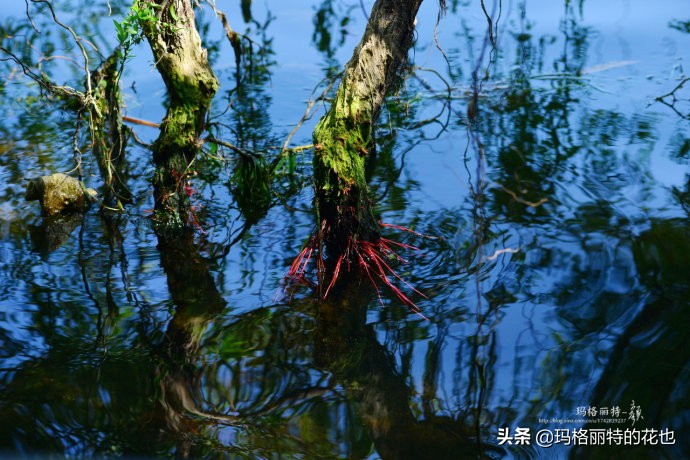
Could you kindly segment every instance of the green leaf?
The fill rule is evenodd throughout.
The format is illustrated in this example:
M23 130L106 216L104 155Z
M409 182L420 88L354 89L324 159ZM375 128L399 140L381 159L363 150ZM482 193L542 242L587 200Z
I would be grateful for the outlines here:
M118 42L122 43L124 42L126 37L126 33L122 24L114 20L114 24L117 32L117 36Z
M170 15L172 19L176 22L178 21L178 17L175 11L174 4L171 4L169 8Z

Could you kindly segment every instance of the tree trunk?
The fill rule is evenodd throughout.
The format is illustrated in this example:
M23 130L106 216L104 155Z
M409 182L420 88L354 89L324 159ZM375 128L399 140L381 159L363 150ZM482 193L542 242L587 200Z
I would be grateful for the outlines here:
M97 161L104 182L103 195L103 201L104 205L111 208L122 209L124 203L129 203L132 199L131 193L126 186L125 165L126 132L123 126L121 113L122 101L119 80L119 50L117 49L91 74L92 84L94 91L94 105L90 107L91 112L93 145L92 150Z
M212 100L219 86L218 81L208 61L206 50L202 48L201 39L195 26L193 9L190 0L140 0L140 4L155 9L157 20L143 22L142 27L151 47L156 65L165 83L169 98L169 107L160 129L160 134L153 146L153 156L156 169L153 181L155 202L156 222L161 228L177 228L189 226L189 194L191 189L185 186L191 175L190 166L200 146L199 137L205 127L205 119Z
M344 76L330 109L317 125L313 134L315 149L314 163L315 185L315 197L320 227L318 231L330 258L337 258L344 254L349 257L349 249L358 241L376 242L379 238L378 224L373 214L365 177L365 160L370 150L374 147L373 126L385 97L393 85L399 69L406 59L408 50L412 43L415 17L422 0L377 0L373 8L363 37L346 67Z

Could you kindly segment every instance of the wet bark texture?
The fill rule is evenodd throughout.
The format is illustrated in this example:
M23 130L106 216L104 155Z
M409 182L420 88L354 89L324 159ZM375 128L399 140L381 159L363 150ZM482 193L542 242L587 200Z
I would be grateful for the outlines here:
M422 0L378 0L373 8L363 37L346 67L344 76L329 111L319 122L314 132L315 155L314 159L316 202L320 226L321 237L330 256L336 257L344 253L354 240L377 241L379 237L378 225L373 215L365 177L365 160L370 150L374 147L373 126L385 97L393 85L398 72L405 60L413 39L415 17Z
M201 40L195 25L193 8L190 0L142 0L142 4L154 5L159 20L142 24L145 35L152 49L156 65L165 83L169 98L169 108L160 128L160 134L153 146L154 163L156 168L153 181L157 225L166 228L179 228L187 226L190 209L188 191L185 186L192 172L190 166L200 147L199 137L205 127L205 120L212 100L219 86L218 81L208 61L206 49L202 48Z

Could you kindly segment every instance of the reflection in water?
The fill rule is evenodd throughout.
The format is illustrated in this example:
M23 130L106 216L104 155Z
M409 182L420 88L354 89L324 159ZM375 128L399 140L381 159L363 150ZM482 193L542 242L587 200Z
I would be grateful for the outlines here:
M240 68L225 71L225 94L212 115L212 135L241 149L224 157L207 143L194 183L202 231L172 239L153 234L145 217L150 204L148 152L129 145L135 201L119 219L87 212L51 230L48 220L36 227L37 213L22 205L24 178L73 168L74 119L31 98L28 89L3 83L0 159L0 429L0 452L70 456L173 456L196 458L685 458L690 446L682 434L688 430L687 255L690 249L687 121L664 105L647 103L683 82L667 75L674 63L640 45L634 19L644 12L646 25L687 49L686 19L665 11L660 22L646 4L631 2L624 22L591 14L594 2L566 2L539 14L540 3L485 2L493 23L493 49L480 2L450 2L438 36L450 63L437 56L432 38L437 10L420 14L412 72L385 109L368 171L382 222L404 225L428 237L396 233L398 240L421 249L404 255L411 261L395 270L430 299L414 298L430 321L412 315L387 294L349 280L326 303L315 300L307 290L297 292L289 305L274 300L283 274L313 228L307 175L295 156L280 157L277 148L305 107L275 108L292 92L310 90L330 69L349 55L345 39L361 22L358 2L312 2L302 39L317 49L284 54L282 21L293 16L266 14L259 2L234 2L240 17L227 16L236 27L244 17L248 28ZM539 418L575 418L578 406L619 406L625 412L633 400L643 413L635 428L675 430L676 445L588 447L497 445L498 428L610 428L601 423L545 424ZM1 21L8 33L26 32L46 54L50 34L34 35L30 23ZM223 40L215 50L218 66L233 52ZM286 67L297 65L304 87L285 77ZM209 41L224 34L209 22L203 28ZM687 84L676 92L682 114ZM48 61L44 70L59 74L59 63ZM98 174L85 155L84 172ZM606 63L634 60L637 64L615 67ZM628 39L621 56L610 50ZM123 14L128 5L111 2ZM25 97L28 109L12 101ZM36 25L50 31L50 20ZM645 35L655 51L661 46ZM159 104L153 95L144 104Z
M228 423L234 423L233 416L218 416L205 412L200 391L203 369L199 362L201 340L211 321L224 311L225 302L220 295L206 264L193 241L193 233L187 232L172 238L168 235L158 235L158 246L161 256L161 264L166 274L169 289L176 308L167 328L162 343L157 346L155 378L160 390L158 403L163 414L164 430L169 438L175 440L175 454L184 457L200 457L204 452L202 440L208 438L206 426L218 420Z
M39 225L33 225L29 227L29 230L34 248L39 254L46 254L55 250L61 246L67 241L74 230L82 224L84 217L82 213L71 213L69 214L45 217Z
M690 367L689 343L687 330L690 325L690 319L687 314L690 295L687 282L688 264L685 255L690 248L690 235L687 218L652 222L650 228L633 241L633 251L640 282L647 288L647 296L638 314L617 337L615 345L593 392L593 400L600 408L621 402L622 410L629 411L633 401L641 409L641 418L636 424L667 430L669 423L679 426L686 426L688 371ZM690 443L677 430L675 446L639 446L629 450L630 454L639 457L683 457L690 449ZM602 447L596 450L579 451L578 456L582 458L610 458L616 451L610 447Z
M71 456L114 455L159 455L174 451L183 456L197 456L201 454L207 425L212 422L196 419L201 415L214 421L217 417L206 417L199 394L201 372L196 370L201 337L209 324L225 306L191 238L189 234L171 241L161 238L159 244L162 265L167 275L169 288L177 305L161 341L157 344L149 338L140 336L132 343L94 343L92 334L55 337L49 352L43 356L25 361L13 369L5 369L3 376L3 398L0 408L3 429L1 445L5 449L12 447L26 453L52 452ZM223 421L232 421L232 417L221 417ZM59 410L51 404L60 404Z
M313 44L319 52L323 55L328 71L328 76L332 77L336 74L342 71L340 63L336 57L336 53L345 43L348 33L348 26L353 20L352 16L357 7L353 2L349 5L345 2L335 2L332 0L322 0L320 4L316 8L313 21L314 31L311 39Z
M429 409L430 402L435 396L434 381L438 380L438 366L432 355L438 352L438 345L430 347L425 376L425 389L423 417L418 419L410 406L411 392L406 383L406 376L398 372L394 357L377 339L375 329L366 323L367 302L358 301L357 295L349 295L346 301L321 303L318 308L316 327L315 366L327 369L344 389L348 399L354 402L358 414L372 439L378 454L385 458L448 458L485 456L490 452L496 454L501 451L482 446L481 439L476 439L467 415L459 412L453 416L440 415Z

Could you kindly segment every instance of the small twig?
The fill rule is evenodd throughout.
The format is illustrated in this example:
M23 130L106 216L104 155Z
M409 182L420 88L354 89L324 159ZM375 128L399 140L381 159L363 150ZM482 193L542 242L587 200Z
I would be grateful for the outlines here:
M654 100L663 104L670 108L677 114L683 118L690 118L690 114L685 115L678 110L675 105L679 100L676 96L676 92L682 88L684 84L690 81L690 77L686 77L671 91L663 95L656 97ZM664 100L669 97L672 98L671 102Z
M39 75L32 70L18 57L6 48L0 46L0 51L9 56L10 58L0 59L2 61L12 60L22 68L23 73L37 83L41 89L49 93L59 96L71 98L77 98L82 106L85 106L85 94L71 87L56 85L43 74Z
M26 15L32 27L36 33L40 34L40 32L34 22L33 19L30 14L29 9L29 5L28 0L25 0L26 11Z
M655 100L660 101L665 98L671 96L673 96L675 101L676 100L675 96L675 92L682 88L684 84L690 81L690 77L686 77L671 91L668 93L661 96L656 97Z
M483 257L485 261L488 261L495 260L498 256L505 253L509 253L514 254L519 252L521 250L518 248L515 249L511 248L507 248L503 249L497 250L490 256Z
M149 121L136 118L127 116L122 116L122 120L125 121L132 123L150 127L159 128L160 124Z
M446 0L441 0L439 3L439 9L435 25L434 24L433 38L435 46L442 55L445 62L449 71L451 70L451 65L447 55L440 44L438 36L440 21L441 23L441 19L445 14L447 9Z
M493 21L490 14L488 12L485 5L484 0L481 0L481 7L483 12L484 12L486 19L488 23L489 36L489 40L495 50L496 47L496 43L494 35L493 25Z
M222 11L218 10L215 4L215 1L210 0L206 0L206 3L210 5L210 6L221 21L227 37L234 51L235 56L235 60L238 72L239 72L240 64L242 53L242 49L241 45L240 36L237 32L232 29L226 16Z
M83 176L82 169L82 153L79 147L78 143L80 130L81 126L82 116L83 109L78 111L77 116L76 125L73 137L73 157L75 164L75 169L78 173L79 180L81 180Z
M253 158L257 155L254 152L248 151L225 141L220 140L215 138L211 136L209 136L200 140L203 140L201 141L214 143L225 147L245 157L249 158Z
M82 43L82 38L79 37L73 29L60 21L57 16L51 3L47 0L30 0L34 3L41 3L46 4L50 12L54 22L64 29L68 31L79 48L84 60L84 69L86 81L86 89L87 87L86 97L88 98L92 96L92 89L88 54ZM89 42L84 40L92 46L94 45Z
M502 190L510 195L518 202L527 205L531 207L537 207L547 202L548 202L548 198L542 198L536 202L532 202L524 199L520 197L514 192L501 184L497 184Z
M314 148L314 144L306 144L304 145L292 147L285 149L286 152L294 153L298 153L306 150L310 150ZM283 150L283 146L270 146L266 149L273 150Z
M145 142L140 139L132 128L128 126L124 126L122 127L128 131L132 136L134 141L138 144L146 148L150 148L151 144Z
M412 129L416 129L432 122L438 122L441 126L441 130L437 133L435 138L438 138L442 133L446 131L450 123L452 112L451 108L452 96L452 88L449 82L437 71L433 69L422 67L413 67L413 77L430 93L434 93L433 88L426 82L417 75L416 70L429 72L435 75L442 81L446 88L444 98L445 100L442 105L441 110L437 115L429 119L421 121L412 126ZM444 122L440 121L442 113L447 110L446 118Z
M297 132L303 124L303 123L311 118L314 105L319 101L323 100L330 91L338 77L331 78L327 86L317 98L313 99L311 98L316 92L317 89L324 80L319 83L312 92L308 101L304 114L299 121L287 136L283 144L281 151L281 156L288 148L288 146L292 138Z
M363 0L360 0L359 2L362 12L367 20L368 22L369 18L369 15L364 4Z

